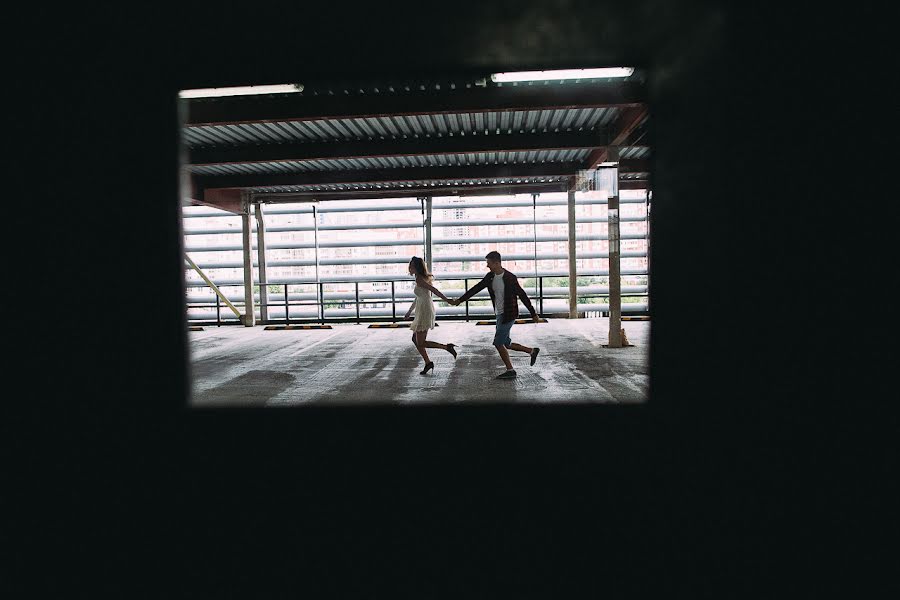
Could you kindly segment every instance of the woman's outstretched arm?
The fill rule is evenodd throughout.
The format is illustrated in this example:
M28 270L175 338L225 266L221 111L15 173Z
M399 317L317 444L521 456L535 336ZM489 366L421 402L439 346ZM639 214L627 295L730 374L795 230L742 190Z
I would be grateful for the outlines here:
M419 286L427 289L441 298L446 302L450 302L449 298L446 296L439 290L425 280L424 278L417 276L416 281Z

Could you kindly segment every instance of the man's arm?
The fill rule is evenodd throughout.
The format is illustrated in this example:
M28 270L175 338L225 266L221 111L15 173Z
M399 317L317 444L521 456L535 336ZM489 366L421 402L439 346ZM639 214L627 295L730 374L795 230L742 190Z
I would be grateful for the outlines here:
M486 287L488 285L487 281L488 275L486 275L481 281L472 287L467 291L458 299L454 303L459 304L470 298Z
M527 294L516 279L516 294L521 300L524 305L529 311L535 321L538 321L539 318Z

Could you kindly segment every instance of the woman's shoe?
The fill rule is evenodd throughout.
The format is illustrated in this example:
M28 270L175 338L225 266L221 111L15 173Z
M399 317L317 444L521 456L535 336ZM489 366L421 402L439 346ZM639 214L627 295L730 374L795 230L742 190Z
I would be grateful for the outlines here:
M447 343L449 344L446 344L446 349L454 358L455 360L457 357L457 353L455 347L455 345L451 343Z
M431 370L434 368L434 363L430 361L426 364L426 365L424 369L420 372L421 375L425 375Z

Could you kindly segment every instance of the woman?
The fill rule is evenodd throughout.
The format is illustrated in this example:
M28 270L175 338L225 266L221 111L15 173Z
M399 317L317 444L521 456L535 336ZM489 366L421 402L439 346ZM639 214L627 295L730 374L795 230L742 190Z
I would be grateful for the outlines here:
M454 344L442 344L431 341L426 341L428 330L435 327L435 306L430 294L433 292L445 301L449 303L449 298L430 284L434 277L428 272L423 258L413 256L408 266L409 274L415 276L416 284L414 291L415 298L404 318L408 319L414 308L416 315L410 326L413 332L412 340L418 351L425 361L425 369L419 373L424 375L434 368L434 364L429 358L426 348L438 348L446 350L456 359L457 355Z

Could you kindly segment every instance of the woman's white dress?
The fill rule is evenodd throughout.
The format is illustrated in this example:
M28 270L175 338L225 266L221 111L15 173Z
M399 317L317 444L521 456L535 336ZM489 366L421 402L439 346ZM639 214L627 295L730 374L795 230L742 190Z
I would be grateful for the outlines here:
M414 310L415 315L410 327L413 331L423 331L435 328L435 307L430 290L426 288L415 285L414 290L415 299Z

